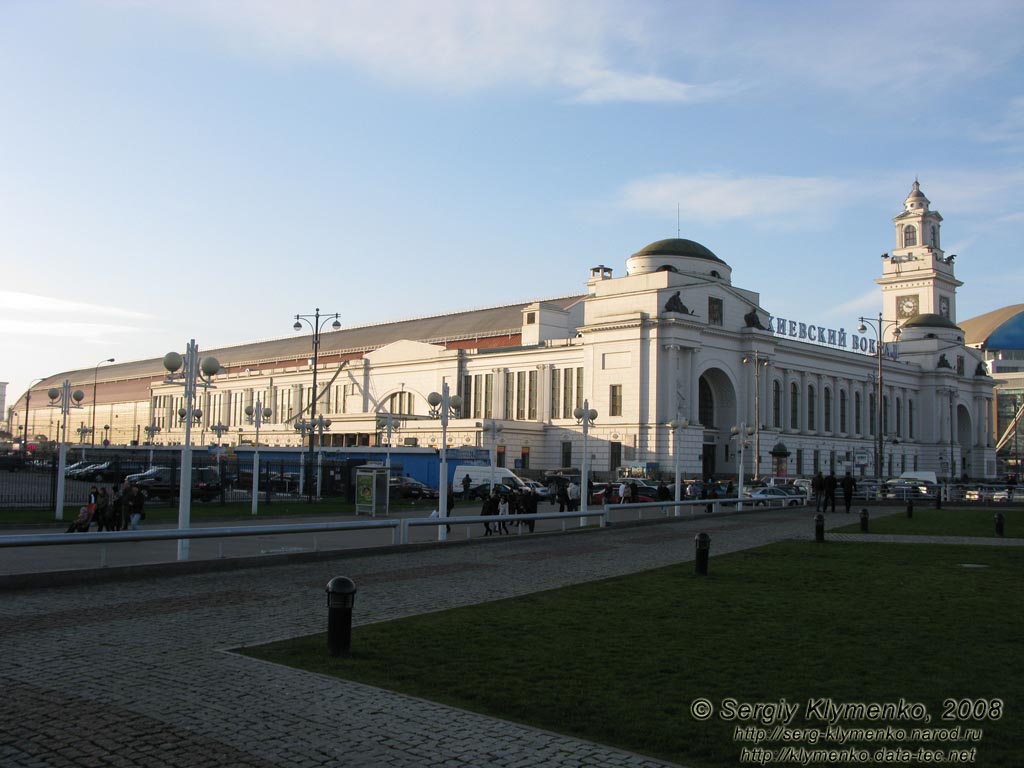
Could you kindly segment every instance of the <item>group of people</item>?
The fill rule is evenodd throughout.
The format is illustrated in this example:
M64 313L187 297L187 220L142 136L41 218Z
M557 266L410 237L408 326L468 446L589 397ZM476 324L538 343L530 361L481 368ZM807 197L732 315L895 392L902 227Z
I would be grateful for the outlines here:
M121 486L113 485L109 491L104 487L91 486L89 493L87 503L80 507L78 516L69 526L66 533L88 532L94 522L98 531L138 530L138 524L145 516L144 508L145 498L136 484L130 486L127 482Z
M838 488L842 490L845 508L845 512L849 513L851 509L853 494L856 487L856 483L851 472L847 471L842 479L838 481L833 471L826 478L820 470L812 478L811 487L815 500L816 512L828 512L830 507L833 514L836 510L836 493Z
M503 493L494 488L489 496L484 499L481 512L481 516L497 516L496 523L484 522L485 536L489 536L494 533L509 534L508 525L521 525L525 524L531 534L535 528L535 520L531 518L524 521L520 520L510 520L510 518L519 515L537 514L538 510L538 497L533 488L526 490L509 489L507 493Z

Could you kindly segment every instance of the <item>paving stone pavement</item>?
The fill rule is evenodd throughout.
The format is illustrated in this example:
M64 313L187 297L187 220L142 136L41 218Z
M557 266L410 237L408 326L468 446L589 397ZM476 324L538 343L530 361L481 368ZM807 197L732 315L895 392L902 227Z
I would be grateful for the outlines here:
M180 766L189 768L355 766L395 768L497 766L508 768L604 766L652 768L668 765L658 760L358 684L257 661L231 653L232 649L326 630L326 581L337 575L349 575L357 583L356 624L371 623L635 572L693 559L693 536L701 530L711 533L713 556L788 538L813 538L813 513L803 509L694 519L561 535L527 536L388 553L340 553L336 560L266 565L234 571L175 575L170 567L165 575L139 580L90 583L86 573L80 586L0 593L0 765L4 768L59 768L65 766ZM849 523L842 515L829 518L829 526Z

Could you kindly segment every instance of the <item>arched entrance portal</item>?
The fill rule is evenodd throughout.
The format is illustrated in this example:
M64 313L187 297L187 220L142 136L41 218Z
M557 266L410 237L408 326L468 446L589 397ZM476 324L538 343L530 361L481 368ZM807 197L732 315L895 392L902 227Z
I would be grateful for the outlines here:
M701 374L699 380L698 403L698 420L704 431L701 457L702 475L704 479L727 473L734 474L738 469L730 441L730 428L738 423L736 390L732 381L722 368L710 368Z

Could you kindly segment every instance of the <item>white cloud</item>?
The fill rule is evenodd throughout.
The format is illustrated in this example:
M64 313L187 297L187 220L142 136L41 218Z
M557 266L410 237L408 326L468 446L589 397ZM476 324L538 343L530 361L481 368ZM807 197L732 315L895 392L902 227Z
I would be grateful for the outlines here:
M630 209L661 214L678 207L683 218L707 222L719 222L737 219L762 220L776 225L789 223L793 220L813 221L816 215L824 215L842 198L851 194L850 185L832 179L808 177L765 176L761 177L740 177L717 174L663 174L627 183L620 194L621 205Z
M46 324L46 320L37 320L42 315L66 314L73 317L76 325L89 325L88 320L100 316L142 319L152 317L147 314L123 309L112 305L72 301L51 297L19 292L0 290L0 309L12 310L31 314L33 323ZM17 321L17 317L10 317L6 323ZM62 319L61 323L68 322Z
M232 47L247 52L270 52L283 57L330 58L350 62L388 80L459 91L509 84L568 89L577 103L599 103L611 101L682 102L712 99L730 91L719 86L688 83L659 71L658 63L647 55L652 36L642 9L612 0L518 0L514 3L503 0L297 0L228 0L212 3L201 0L184 0L173 5L148 4L153 11L183 15L220 30Z

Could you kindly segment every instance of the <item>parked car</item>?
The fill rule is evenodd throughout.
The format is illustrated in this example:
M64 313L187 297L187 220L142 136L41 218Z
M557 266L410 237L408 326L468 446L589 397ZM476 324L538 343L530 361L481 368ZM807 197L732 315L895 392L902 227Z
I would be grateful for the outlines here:
M754 506L798 506L805 502L803 494L795 495L777 487L763 487L754 489L746 495L753 502Z
M547 500L550 496L550 488L536 481L530 480L523 480L524 484L528 489L532 489L540 499Z
M117 459L89 466L76 470L74 478L96 483L118 483L124 480L128 475L143 472L144 468L141 464L134 462L122 462Z
M147 498L156 498L170 499L178 496L180 469L168 467L154 467L144 472L130 475L126 479L130 484L138 486L142 494ZM206 467L193 467L191 497L204 502L212 500L220 495L222 487L218 473L215 469Z
M79 480L92 481L92 472L96 469L102 466L102 463L81 463L70 470L66 471L66 477L70 479Z
M619 490L620 483L610 483L599 491L595 490L592 503L596 505L601 505L606 503L615 504L620 503ZM631 499L631 503L643 503L657 501L656 490L649 491L647 486L637 484L637 497Z
M420 481L410 477L392 476L389 481L389 492L392 497L415 500L424 499L435 499L439 498L438 490Z
M489 482L470 488L469 495L470 500L481 500L487 498L491 493L491 486ZM495 483L494 488L499 495L506 496L510 495L514 489L507 485L500 483Z

